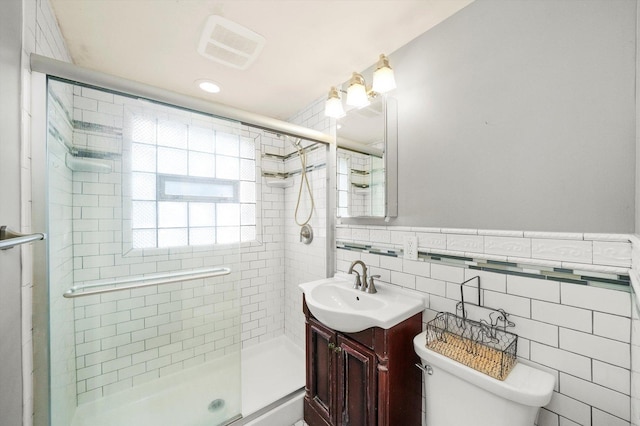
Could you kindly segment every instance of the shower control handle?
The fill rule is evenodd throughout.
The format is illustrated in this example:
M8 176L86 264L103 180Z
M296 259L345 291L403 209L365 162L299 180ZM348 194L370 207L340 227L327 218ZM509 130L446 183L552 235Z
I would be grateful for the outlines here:
M301 227L300 234L300 242L307 245L311 243L313 239L313 231L310 225L306 224Z

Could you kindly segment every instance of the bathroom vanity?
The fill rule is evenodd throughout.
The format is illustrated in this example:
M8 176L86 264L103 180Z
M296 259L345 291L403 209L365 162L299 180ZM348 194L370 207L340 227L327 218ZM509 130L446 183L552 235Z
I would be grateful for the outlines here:
M417 313L388 329L373 327L351 333L337 331L320 322L310 311L305 299L303 299L303 308L306 320L306 388L304 404L304 419L310 426L331 425L374 426L421 425L421 372L415 365L419 360L413 349L413 338L422 329L422 313Z

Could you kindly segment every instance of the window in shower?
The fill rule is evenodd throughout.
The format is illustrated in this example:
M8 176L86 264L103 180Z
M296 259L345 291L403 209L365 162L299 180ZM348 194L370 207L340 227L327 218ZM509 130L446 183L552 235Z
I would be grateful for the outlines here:
M131 179L130 216L131 248L138 249L227 244L252 241L256 239L256 208L255 185L256 179L255 146L253 140L242 137L238 127L218 119L185 112L183 116L175 117L143 111L129 111L125 116L125 129L130 142L130 175Z

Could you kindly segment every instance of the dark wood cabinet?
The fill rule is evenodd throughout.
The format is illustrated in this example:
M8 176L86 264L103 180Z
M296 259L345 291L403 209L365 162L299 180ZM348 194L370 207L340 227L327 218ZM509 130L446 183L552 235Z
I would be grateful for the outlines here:
M376 425L377 375L376 353L364 346L338 333L338 369L337 374L337 412L341 419L337 424L346 425Z
M336 333L311 318L307 324L306 336L307 354L306 383L306 395L313 403L315 414L325 420L330 425L335 417L336 388L335 381L337 375L337 360L334 351L336 339Z
M417 314L388 330L375 327L355 333L343 333L330 329L313 317L305 302L303 306L306 319L306 389L304 405L304 420L311 426L339 425L343 426L419 426L421 422L421 372L415 365L419 360L413 349L413 337L422 331L421 314Z

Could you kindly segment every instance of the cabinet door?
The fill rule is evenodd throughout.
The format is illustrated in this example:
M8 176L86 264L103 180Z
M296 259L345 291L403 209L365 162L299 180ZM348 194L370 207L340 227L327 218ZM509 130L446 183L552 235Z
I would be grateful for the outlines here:
M320 416L326 420L328 424L335 424L336 416L335 417L336 365L336 333L313 319L309 319L307 326L307 394L309 402Z
M348 426L373 426L377 425L376 414L377 392L376 359L375 353L364 346L354 341L338 335L338 367L337 424Z

